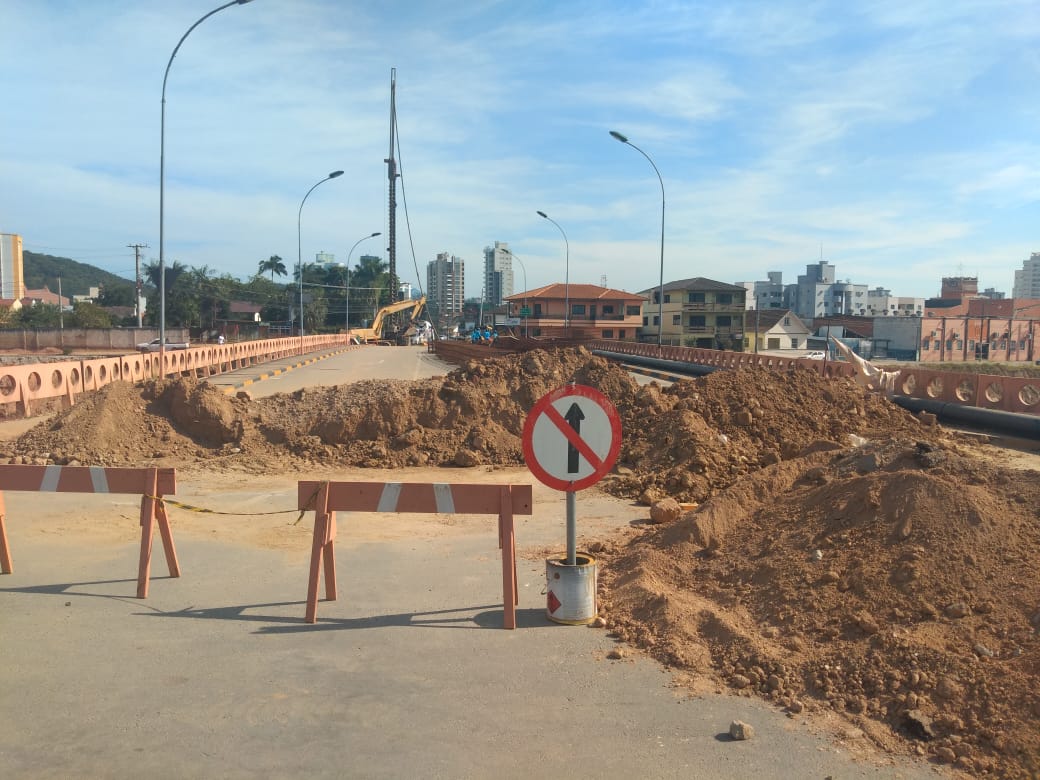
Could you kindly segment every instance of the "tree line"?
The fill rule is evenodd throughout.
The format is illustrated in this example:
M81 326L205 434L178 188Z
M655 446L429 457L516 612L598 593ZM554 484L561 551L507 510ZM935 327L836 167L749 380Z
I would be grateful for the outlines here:
M165 266L166 326L218 331L227 322L244 322L247 316L230 312L231 301L239 301L259 305L261 320L275 327L298 327L300 312L300 276L297 268L288 282L276 282L275 277L288 277L288 272L281 257L274 255L258 263L257 272L246 281L202 267L189 267L175 260ZM390 302L388 266L381 258L364 255L355 269L304 263L303 269L303 319L307 332L335 332L346 327L348 314L350 327L360 326L370 321L378 308ZM0 328L100 328L136 325L136 315L117 317L108 312L108 307L134 307L134 283L103 285L96 303L76 302L70 311L61 311L57 305L41 303L18 310L0 309ZM157 260L142 265L144 290L147 303L142 324L158 327L160 312L160 270Z

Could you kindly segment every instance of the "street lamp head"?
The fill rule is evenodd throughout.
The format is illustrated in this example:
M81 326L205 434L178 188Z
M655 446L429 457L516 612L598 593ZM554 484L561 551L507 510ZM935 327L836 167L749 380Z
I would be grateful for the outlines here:
M540 216L547 219L549 218L547 214L544 212L539 210L539 211L535 212Z
M327 178L330 179L336 178L340 176L345 172L341 170L337 170L330 173Z
M629 143L628 138L624 135L617 131L612 130L608 133L617 140L625 144Z
M237 4L242 5L243 5L252 1L253 0L236 0Z
M373 238L381 235L381 232L374 232L369 236Z

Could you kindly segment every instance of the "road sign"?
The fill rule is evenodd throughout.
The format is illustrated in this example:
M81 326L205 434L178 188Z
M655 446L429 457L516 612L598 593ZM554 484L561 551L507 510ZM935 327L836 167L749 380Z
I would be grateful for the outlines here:
M524 457L529 469L543 483L558 490L572 492L584 489L601 479L614 465L620 448L621 425L617 410L603 394L591 387L573 384L557 389L542 397L534 406L526 419L522 438Z
M531 315L531 311L530 307L524 307L520 308L520 317L528 317Z

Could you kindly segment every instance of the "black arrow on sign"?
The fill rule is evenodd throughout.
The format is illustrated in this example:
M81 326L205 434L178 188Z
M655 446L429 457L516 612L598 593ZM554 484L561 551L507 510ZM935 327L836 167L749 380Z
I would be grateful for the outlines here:
M564 417L565 420L576 433L580 435L580 430L581 422L585 417L580 407L577 403L572 403ZM568 441L568 453L567 474L575 474L579 472L579 453L576 447Z

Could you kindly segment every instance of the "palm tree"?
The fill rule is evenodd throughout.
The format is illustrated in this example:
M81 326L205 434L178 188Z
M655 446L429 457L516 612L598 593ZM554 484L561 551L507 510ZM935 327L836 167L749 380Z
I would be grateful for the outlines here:
M264 273L269 271L271 274L271 280L273 281L274 275L287 276L287 270L281 257L277 255L271 255L267 261L260 261L259 266L258 273Z

